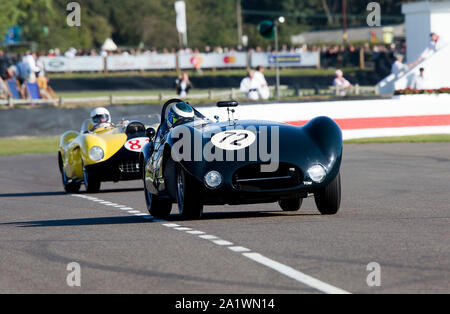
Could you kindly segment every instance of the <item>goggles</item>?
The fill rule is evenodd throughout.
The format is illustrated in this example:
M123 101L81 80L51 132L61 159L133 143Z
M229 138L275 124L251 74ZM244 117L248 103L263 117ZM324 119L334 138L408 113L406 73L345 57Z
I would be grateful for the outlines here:
M96 124L101 123L105 123L109 121L109 115L103 114L101 115L97 115L92 118L93 122Z

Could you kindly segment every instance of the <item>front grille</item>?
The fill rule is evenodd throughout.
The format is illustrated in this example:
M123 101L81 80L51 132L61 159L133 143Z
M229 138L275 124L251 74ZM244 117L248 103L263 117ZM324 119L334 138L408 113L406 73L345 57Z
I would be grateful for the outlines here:
M119 165L119 169L121 173L129 174L130 173L139 173L139 163L138 159L131 159L133 160L122 161Z
M276 172L261 172L261 164L255 164L243 167L236 171L233 176L233 184L236 189L243 191L265 191L283 189L294 188L300 185L302 181L302 172L295 166L285 163L280 163Z

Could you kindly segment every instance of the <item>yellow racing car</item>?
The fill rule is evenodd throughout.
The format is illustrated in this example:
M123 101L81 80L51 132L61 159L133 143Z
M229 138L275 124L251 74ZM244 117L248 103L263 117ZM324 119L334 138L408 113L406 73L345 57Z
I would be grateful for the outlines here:
M139 167L139 155L143 147L154 135L154 127L159 121L159 117L153 116L141 117L147 120L145 124L137 120L123 119L115 124L111 123L109 113L105 108L106 121L96 121L91 113L91 118L83 122L80 132L74 131L68 131L61 136L58 149L58 162L64 188L67 193L76 193L80 190L81 184L84 184L88 193L96 193L100 191L101 182L110 181L116 182L126 180L142 179Z

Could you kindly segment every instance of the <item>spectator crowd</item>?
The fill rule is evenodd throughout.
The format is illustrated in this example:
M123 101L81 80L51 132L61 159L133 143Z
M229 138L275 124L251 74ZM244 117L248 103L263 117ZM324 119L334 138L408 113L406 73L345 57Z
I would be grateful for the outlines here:
M0 50L0 98L31 99L53 99L57 97L49 84L49 78L45 75L45 71L41 56L31 52L18 54L4 53L4 51Z
M46 99L57 97L49 84L49 80L45 72L42 57L62 57L73 58L79 56L139 55L146 55L175 53L182 54L213 53L225 53L240 52L244 49L218 46L214 47L206 46L202 49L196 48L168 49L118 48L113 51L91 49L87 50L70 48L63 52L57 48L50 49L46 52L35 53L30 52L24 53L4 52L0 50L0 98L14 97L27 98L36 97ZM403 55L406 50L405 44L397 45L372 45L365 43L359 46L353 44L341 45L306 45L294 46L282 45L279 53L288 53L319 52L321 67L338 69L349 67L362 67L363 63L373 67L380 78L384 77L392 73L397 75L415 65L435 51L440 37L433 33L431 37L430 45L418 61L409 65L403 64ZM267 83L264 77L264 68L259 67L255 70L249 71L247 76L242 81L240 88L250 99L267 99L269 94ZM179 95L187 95L192 86L187 74L183 74L175 83ZM352 84L344 78L341 70L337 70L333 85L343 90L351 88ZM264 47L258 46L247 50L248 53L269 52L274 52L272 46ZM424 69L418 76L418 82L424 78ZM32 95L33 86L38 95Z

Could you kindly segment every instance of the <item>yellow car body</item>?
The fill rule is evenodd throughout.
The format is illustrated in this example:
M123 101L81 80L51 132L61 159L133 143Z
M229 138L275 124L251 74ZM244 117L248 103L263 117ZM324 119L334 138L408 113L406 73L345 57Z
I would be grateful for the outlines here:
M127 122L116 126L112 125L98 128L94 130L88 120L84 122L80 132L74 131L67 131L60 138L58 149L58 160L64 187L67 192L72 193L78 192L82 183L84 183L88 192L98 192L100 188L100 183L106 181L112 181L133 180L141 178L139 167L139 153L148 140L146 133L145 125L137 121ZM97 154L93 154L93 147Z

